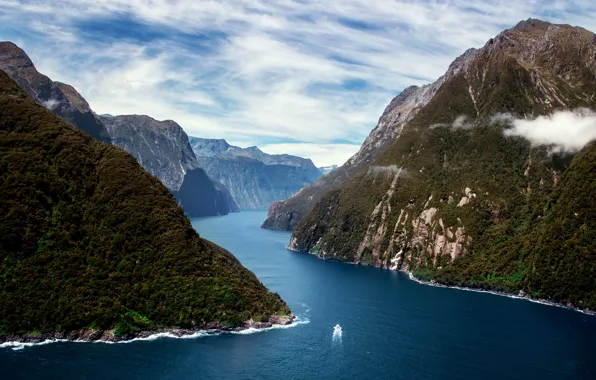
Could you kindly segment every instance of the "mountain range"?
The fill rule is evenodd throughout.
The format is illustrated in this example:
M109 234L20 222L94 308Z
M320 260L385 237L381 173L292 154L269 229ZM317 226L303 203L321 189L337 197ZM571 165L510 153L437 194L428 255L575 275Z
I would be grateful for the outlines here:
M39 73L26 53L12 42L0 42L0 68L19 84L24 91L39 104L45 107L57 116L77 127L99 141L115 144L131 153L146 170L158 178L175 195L189 217L224 215L230 212L238 211L238 207L226 187L209 178L205 172L200 168L189 144L187 135L178 124L171 120L159 121L143 115L131 115L113 116L108 114L100 116L95 114L85 99L70 85L53 81L45 75Z
M144 168L159 179L176 197L188 215L192 217L215 215L223 215L240 210L227 188L218 182L211 179L200 166L194 153L189 143L189 138L180 125L171 120L158 121L146 115L122 115L118 116L100 116L105 125L114 144L131 153Z
M596 310L596 251L595 226L596 206L591 200L596 191L596 144L588 142L590 134L576 129L596 118L596 36L585 29L528 19L490 39L481 49L470 49L454 61L443 76L430 85L407 88L391 102L358 153L345 164L287 200L273 204L264 228L294 229L289 249L309 252L322 258L409 272L421 279L445 284L502 291L585 309Z
M242 148L231 145L221 139L206 139L190 137L190 144L198 160L199 166L204 169L209 176L229 189L231 194L241 210L265 210L272 202L288 198L304 186L310 184L320 177L321 173L311 160L286 154L280 155L271 155L263 152L255 146L246 148Z
M115 144L132 154L147 171L158 178L175 196L189 217L221 215L242 210L267 209L272 202L288 198L301 188L311 183L321 176L321 172L315 167L311 160L289 155L268 155L256 147L242 148L229 145L225 140L214 140L193 138L193 147L190 146L189 139L182 127L172 120L158 121L146 115L96 115L83 97L70 85L53 81L45 75L39 73L26 53L12 42L0 42L0 69L4 71L21 86L29 96L58 116L101 141Z

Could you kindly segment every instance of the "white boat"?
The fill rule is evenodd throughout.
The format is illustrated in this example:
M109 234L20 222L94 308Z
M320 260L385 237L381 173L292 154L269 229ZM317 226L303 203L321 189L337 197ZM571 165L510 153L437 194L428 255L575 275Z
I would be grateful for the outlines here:
M336 324L335 328L334 326L333 336L334 340L336 338L341 338L342 334L342 329L340 325L338 324Z

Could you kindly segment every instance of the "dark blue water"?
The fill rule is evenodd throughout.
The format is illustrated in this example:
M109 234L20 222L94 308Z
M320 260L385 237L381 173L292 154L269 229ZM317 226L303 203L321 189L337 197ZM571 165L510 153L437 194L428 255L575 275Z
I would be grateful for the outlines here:
M259 212L245 212L224 217L197 220L192 223L201 234L230 250L272 290L279 292L305 324L247 335L221 335L184 340L168 339L122 344L85 343L58 343L15 351L7 348L0 349L0 379L327 379L571 379L596 378L596 318L564 309L492 295L420 285L398 273L319 260L309 255L290 252L285 249L290 234L258 229L266 214ZM333 328L338 323L343 329L342 339L332 339Z

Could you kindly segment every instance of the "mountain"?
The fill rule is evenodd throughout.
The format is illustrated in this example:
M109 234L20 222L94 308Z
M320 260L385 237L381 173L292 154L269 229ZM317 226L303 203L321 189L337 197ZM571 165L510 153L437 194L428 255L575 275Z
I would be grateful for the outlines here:
M159 121L144 115L120 115L122 116L101 117L114 144L131 153L144 168L159 179L168 188L173 191L177 191L181 186L187 171L198 168L197 160L189 144L187 135L177 123L171 120Z
M0 71L0 220L0 340L39 340L59 338L91 340L99 339L118 340L152 332L182 328L187 330L239 328L290 322L289 309L277 294L272 294L226 250L199 237L167 188L142 168L132 156L120 148L94 140L34 102L4 72Z
M37 102L50 110L55 114L100 141L110 143L110 138L106 129L99 117L95 115L86 101L72 86L58 82L54 82L46 76L38 72L31 60L25 52L12 42L0 42L0 69L7 73L27 94Z
M366 139L358 152L343 165L320 178L311 185L305 187L286 200L271 204L267 218L263 223L262 228L278 230L293 230L302 217L328 192L336 188L364 167L380 156L393 142L401 132L404 126L425 106L429 103L443 83L456 73L460 71L467 58L474 50L469 50L453 62L445 75L432 84L420 87L416 86L410 86L393 99L383 112L376 126Z
M114 144L131 153L144 168L159 179L166 187L170 189L179 201L188 215L192 217L223 215L239 210L227 187L211 180L199 165L190 145L188 137L182 128L173 120L158 121L146 115L123 115L119 116L102 116L101 119L106 126Z
M540 145L514 133L516 120L530 123L542 115L552 115L547 120L555 120L557 112L582 109L577 114L591 114L596 108L596 36L584 29L529 19L487 41L483 48L469 50L452 64L446 74L433 84L419 89L407 89L397 98L408 99L412 91L419 94L407 117L402 110L389 127L396 132L392 143L375 159L326 192L296 226L290 244L290 249L309 252L323 258L410 272L416 277L445 284L488 289L548 300L584 309L596 310L596 244L594 218L596 206L591 200L596 192L596 146L590 143L577 155L549 145ZM556 128L574 127L568 122ZM378 126L371 135L380 133Z
M333 171L337 169L339 167L336 165L330 165L332 166L328 166L320 167L318 168L320 172L324 175L328 174Z
M228 188L241 210L256 210L265 209L274 201L288 198L302 187L311 183L322 175L310 159L287 155L268 155L256 147L242 148L230 145L225 140L217 139L205 139L190 137L190 143L200 166L207 172L208 176L221 183Z

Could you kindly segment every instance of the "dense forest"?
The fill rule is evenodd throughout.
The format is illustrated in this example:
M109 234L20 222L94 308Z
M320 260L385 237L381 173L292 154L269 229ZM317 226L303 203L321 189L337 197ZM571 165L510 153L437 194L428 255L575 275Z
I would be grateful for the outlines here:
M271 315L286 315L291 311L276 293L271 293L227 251L199 237L170 193L156 178L145 172L132 156L119 148L97 141L55 116L29 98L4 72L0 73L0 335L68 331L79 329L112 330L117 335L163 327L199 328L211 322L226 326L242 326L247 319L268 320Z

